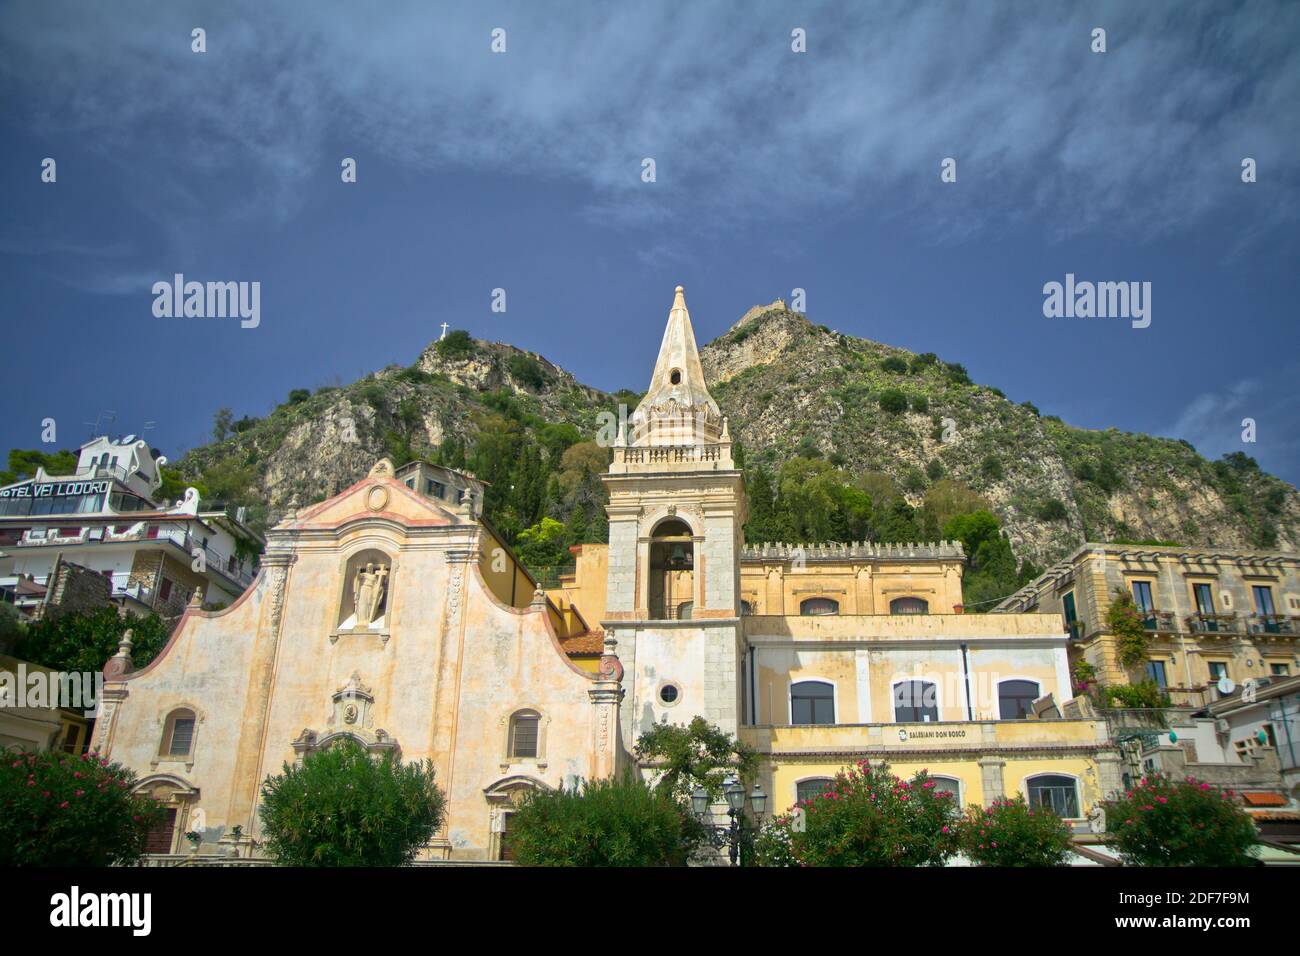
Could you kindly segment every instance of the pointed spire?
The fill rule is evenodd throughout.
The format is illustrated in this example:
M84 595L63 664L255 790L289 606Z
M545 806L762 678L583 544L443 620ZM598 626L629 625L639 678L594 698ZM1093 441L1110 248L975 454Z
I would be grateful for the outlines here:
M708 392L690 317L684 299L684 288L678 285L649 388L634 414L633 445L681 445L715 443L720 438L721 416L717 404Z

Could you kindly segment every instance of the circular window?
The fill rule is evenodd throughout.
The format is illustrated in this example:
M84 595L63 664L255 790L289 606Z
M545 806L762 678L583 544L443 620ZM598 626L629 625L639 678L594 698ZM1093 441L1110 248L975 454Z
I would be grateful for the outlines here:
M677 369L673 369L670 373L670 383L675 386L680 384L682 378L681 371Z
M674 684L664 684L659 691L659 697L662 703L669 705L676 703L679 698L679 689Z

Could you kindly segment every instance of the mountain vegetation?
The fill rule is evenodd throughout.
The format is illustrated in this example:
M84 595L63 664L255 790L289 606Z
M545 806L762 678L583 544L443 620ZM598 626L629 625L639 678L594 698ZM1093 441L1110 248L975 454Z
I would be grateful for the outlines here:
M986 606L1086 539L1292 550L1300 546L1300 495L1241 452L1209 462L1186 442L1120 431L1079 429L973 381L963 366L930 353L913 353L814 325L779 301L753 309L700 353L710 389L730 421L750 500L748 542L962 540L969 559L966 601ZM177 497L192 483L207 501L246 506L250 521L263 525L350 486L383 454L399 465L415 457L471 471L487 482L485 515L532 568L569 563L570 544L606 539L605 495L600 479L611 453L597 441L600 412L633 411L641 395L631 389L609 394L587 386L540 355L454 331L425 349L413 365L387 367L349 385L307 389L288 381L285 401L260 418L218 409L212 443L193 449L164 471L163 495ZM9 479L33 471L39 452L10 452Z

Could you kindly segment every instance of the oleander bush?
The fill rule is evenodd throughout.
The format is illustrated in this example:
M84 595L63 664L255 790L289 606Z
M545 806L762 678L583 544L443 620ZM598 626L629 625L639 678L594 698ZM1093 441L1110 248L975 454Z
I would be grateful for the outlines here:
M5 752L0 759L0 867L27 866L89 866L134 865L143 852L148 830L162 820L163 810L155 800L134 794L135 773L94 753L74 755L56 750L37 753Z
M777 818L762 830L755 842L755 858L762 864L780 866L838 867L871 866L941 866L957 849L959 809L952 793L936 792L936 785L924 770L907 781L893 775L885 765L872 766L864 760L840 772L826 790L817 796L800 802L790 814Z
M280 864L292 866L396 866L410 863L419 849L427 844L444 819L446 800L434 781L434 768L429 760L405 764L389 752L377 760L351 740L306 756L300 766L284 765L282 773L263 782L261 814L266 848Z
M1234 800L1233 790L1221 790L1189 776L1177 782L1161 774L1144 778L1122 797L1103 802L1108 842L1117 852L1125 864L1140 866L1248 866L1256 863L1249 850L1258 842L1258 833L1249 815Z
M1048 808L1029 806L1022 794L1014 798L997 800L987 807L970 806L957 827L960 848L967 858L981 866L1024 867L1043 867L1063 865L1070 852L1071 833L1069 825Z

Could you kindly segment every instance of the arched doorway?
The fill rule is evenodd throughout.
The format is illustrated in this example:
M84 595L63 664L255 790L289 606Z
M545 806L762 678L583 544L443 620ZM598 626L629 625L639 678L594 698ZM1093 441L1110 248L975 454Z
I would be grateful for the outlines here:
M650 618L657 620L674 620L691 616L694 606L694 537L689 526L681 519L671 518L657 525L651 537L650 551L649 602Z

